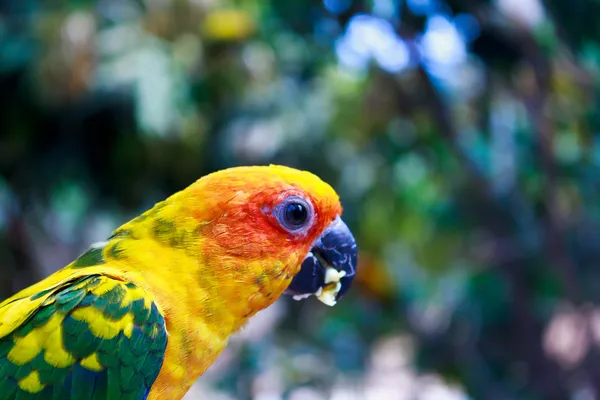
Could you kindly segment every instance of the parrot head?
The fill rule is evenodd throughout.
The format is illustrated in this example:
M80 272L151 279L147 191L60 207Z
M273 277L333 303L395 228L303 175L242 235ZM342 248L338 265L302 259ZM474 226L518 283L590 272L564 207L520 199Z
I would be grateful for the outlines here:
M333 306L349 288L355 275L357 262L357 246L353 235L341 218L342 208L338 196L332 187L311 173L287 167L270 165L266 166L238 167L219 171L203 177L189 188L194 204L189 206L196 218L206 222L202 227L204 240L201 245L205 260L210 260L212 254L219 257L210 264L219 264L221 269L255 270L259 280L272 282L269 290L275 294L290 294L297 300L314 295L325 304Z

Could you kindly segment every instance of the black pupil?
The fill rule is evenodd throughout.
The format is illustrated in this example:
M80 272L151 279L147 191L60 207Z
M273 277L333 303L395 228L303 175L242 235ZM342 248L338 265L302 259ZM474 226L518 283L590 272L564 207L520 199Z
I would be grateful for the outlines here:
M301 226L306 222L308 214L305 206L299 203L292 203L287 205L285 211L285 216L286 222L295 227Z

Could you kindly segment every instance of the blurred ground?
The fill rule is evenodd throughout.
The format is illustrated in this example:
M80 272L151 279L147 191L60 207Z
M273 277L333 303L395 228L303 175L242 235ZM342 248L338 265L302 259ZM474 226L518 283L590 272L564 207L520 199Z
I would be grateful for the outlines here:
M600 110L598 99L600 56L599 2L584 0L294 0L0 0L0 299L67 264L93 242L105 238L113 228L206 173L233 165L279 163L314 171L339 190L345 209L344 217L357 237L360 250L360 276L352 292L335 308L285 298L256 318L233 342L214 367L198 383L187 399L330 400L361 399L600 399L600 268Z

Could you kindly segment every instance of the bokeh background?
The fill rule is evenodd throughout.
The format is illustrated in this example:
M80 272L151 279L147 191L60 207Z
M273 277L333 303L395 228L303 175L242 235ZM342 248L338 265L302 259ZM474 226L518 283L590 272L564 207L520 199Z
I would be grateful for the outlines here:
M313 171L337 188L345 207L344 218L358 238L360 253L359 275L352 290L338 306L329 308L312 299L297 303L286 297L251 321L185 399L321 400L598 399L600 395L600 106L599 100L600 54L599 1L586 0L0 0L0 298L4 298L71 261L91 243L105 238L115 227L208 172L236 165L280 163Z

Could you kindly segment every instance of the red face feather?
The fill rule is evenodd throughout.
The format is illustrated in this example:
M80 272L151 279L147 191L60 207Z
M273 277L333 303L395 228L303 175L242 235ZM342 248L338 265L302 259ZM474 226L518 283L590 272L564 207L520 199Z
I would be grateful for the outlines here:
M190 198L205 203L213 203L210 207L197 206L194 215L200 221L209 221L202 229L202 236L215 238L222 249L226 250L228 256L242 256L248 260L264 258L275 258L283 261L297 253L298 257L306 255L311 245L332 221L341 214L342 208L337 196L331 187L310 173L281 167L253 167L222 171L204 178L191 187L193 192ZM302 229L292 232L283 225L277 211L282 203L291 198L299 198L309 207L310 223ZM211 193L211 198L207 200L206 193Z

